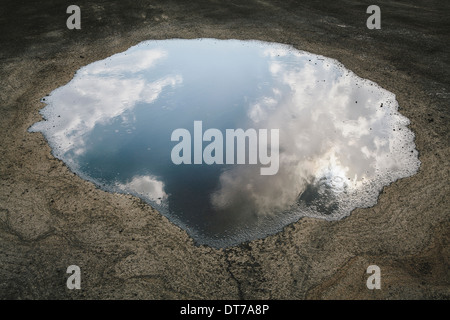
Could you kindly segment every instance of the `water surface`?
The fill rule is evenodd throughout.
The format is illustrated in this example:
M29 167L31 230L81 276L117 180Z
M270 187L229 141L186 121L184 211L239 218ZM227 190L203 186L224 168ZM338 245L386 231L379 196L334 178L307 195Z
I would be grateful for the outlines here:
M223 247L266 236L305 216L334 220L347 216L354 208L374 206L382 187L398 179L415 174L419 165L413 134L407 127L409 120L398 113L395 95L381 88L375 83L360 78L334 60L294 49L285 45L254 41L198 39L146 41L124 52L81 68L68 84L55 90L42 100L48 105L40 111L45 120L32 125L30 131L43 133L51 145L54 155L65 162L71 170L105 190L133 194L143 199L191 235L198 244ZM174 129L185 128L193 134L193 121L202 121L204 130L215 127L223 132L227 129L279 129L279 171L271 176L260 174L261 164L211 164L175 165L171 160L171 150L177 143L170 140Z

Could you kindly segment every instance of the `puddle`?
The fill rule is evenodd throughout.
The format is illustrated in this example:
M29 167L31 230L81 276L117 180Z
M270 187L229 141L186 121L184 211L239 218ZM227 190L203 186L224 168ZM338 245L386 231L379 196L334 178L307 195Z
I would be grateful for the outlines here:
M81 68L70 82L41 100L48 105L40 111L45 120L32 125L30 132L43 132L55 155L80 176L111 192L131 193L143 199L176 224L187 231L197 244L224 247L276 233L289 224L305 216L334 220L348 216L353 208L374 206L383 186L401 178L413 175L420 165L414 143L414 135L407 127L410 121L397 112L398 105L394 95L372 82L360 78L334 60L294 49L284 45L254 41L198 39L182 40L146 41L124 52ZM174 164L171 154L178 142L171 139L173 131L184 127L192 136L192 151L195 138L194 121L201 121L203 132L212 127L225 134L227 129L279 129L279 161L276 175L261 175L262 163L248 164L250 153L245 156L245 164ZM204 149L210 142L204 142L200 145Z

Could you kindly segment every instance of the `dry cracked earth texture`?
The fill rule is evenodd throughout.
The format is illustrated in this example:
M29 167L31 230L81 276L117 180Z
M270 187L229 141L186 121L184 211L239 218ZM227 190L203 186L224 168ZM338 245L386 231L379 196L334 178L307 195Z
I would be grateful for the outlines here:
M0 164L0 299L339 299L449 299L449 163L450 45L450 1L378 1L381 11L381 30L368 30L366 8L373 3L365 1L294 1L290 0L208 1L74 1L81 9L81 30L69 30L66 26L66 2L50 1L0 1L0 124L1 139ZM396 94L401 113L410 119L421 164L419 172L412 177L400 180L384 188L376 205L371 208L354 210L348 218L334 222L305 218L287 227L280 233L234 247L219 250L196 245L187 234L140 200L132 196L107 193L73 174L63 163L52 156L50 148L41 134L26 132L30 125L40 120L41 98L68 82L80 67L122 51L144 40L170 38L253 39L291 44L296 48L336 59L358 75L376 82L382 87ZM74 263L82 269L82 290L68 290L66 268ZM372 264L381 267L381 290L368 290L366 268Z

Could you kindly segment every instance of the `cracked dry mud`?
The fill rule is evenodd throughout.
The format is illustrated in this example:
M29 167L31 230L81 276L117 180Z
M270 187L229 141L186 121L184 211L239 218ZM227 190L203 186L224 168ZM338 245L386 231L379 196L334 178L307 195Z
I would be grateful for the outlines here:
M26 4L4 3L1 10L0 89L1 127L0 178L0 298L7 299L387 299L446 299L450 298L449 255L449 121L450 85L448 18L450 4L446 2L414 1L378 2L382 12L382 30L368 30L365 25L367 4L351 1L340 3L329 1L268 1L222 2L210 0L189 2L175 1L123 1L119 3L78 1L82 14L82 30L68 30L65 25L66 5L53 1ZM348 218L334 222L305 218L266 238L221 250L196 246L187 234L140 200L132 196L106 193L71 173L63 163L52 156L50 148L41 134L27 132L28 126L41 119L38 111L45 105L38 101L53 90L67 83L80 67L123 51L143 40L175 38L253 39L291 44L296 48L336 59L358 75L376 82L382 87L396 94L401 113L410 119L421 166L417 174L385 187L375 207L354 210ZM82 290L66 289L67 267L74 263L82 269ZM368 290L366 268L372 264L379 265L382 275L382 290Z

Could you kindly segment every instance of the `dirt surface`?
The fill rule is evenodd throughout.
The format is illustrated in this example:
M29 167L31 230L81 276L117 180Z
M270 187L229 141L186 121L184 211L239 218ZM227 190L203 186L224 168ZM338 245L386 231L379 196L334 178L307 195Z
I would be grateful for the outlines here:
M116 1L74 1L81 9L81 30L68 30L66 24L68 3L51 1L0 1L0 129L1 139L0 162L0 298L7 299L312 299L450 299L449 248L449 182L450 28L450 1L376 1L381 9L381 30L368 30L366 9L372 2L360 1ZM68 82L79 67L123 51L145 39L199 38L254 39L291 44L296 48L336 59L358 75L376 82L384 88L396 94L401 113L410 119L422 165L418 174L394 183L384 189L375 207L354 210L348 218L335 222L306 218L286 227L284 231L264 239L221 250L196 246L187 234L136 197L104 192L70 172L64 164L52 156L50 148L41 134L26 132L29 126L40 119L41 98ZM82 273L82 290L68 290L66 268L74 264L80 266ZM368 290L366 268L374 263L381 268L381 290Z

